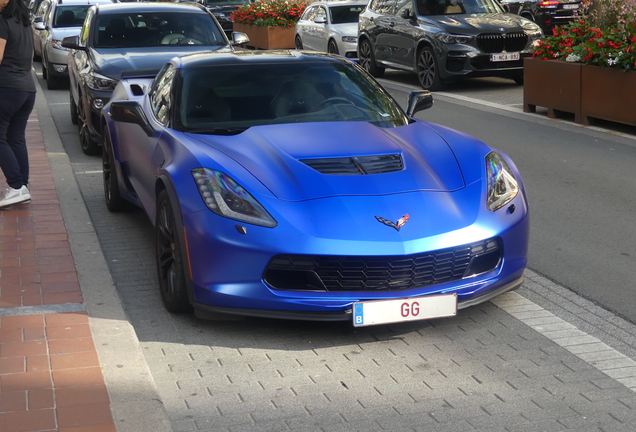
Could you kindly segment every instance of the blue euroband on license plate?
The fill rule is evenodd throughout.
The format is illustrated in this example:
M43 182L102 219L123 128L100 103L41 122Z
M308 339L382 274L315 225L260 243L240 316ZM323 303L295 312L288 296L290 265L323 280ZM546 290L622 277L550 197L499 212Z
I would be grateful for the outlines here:
M353 323L355 327L384 324L438 318L455 316L457 313L457 294L444 294L404 299L370 301L364 302L357 302L353 304Z

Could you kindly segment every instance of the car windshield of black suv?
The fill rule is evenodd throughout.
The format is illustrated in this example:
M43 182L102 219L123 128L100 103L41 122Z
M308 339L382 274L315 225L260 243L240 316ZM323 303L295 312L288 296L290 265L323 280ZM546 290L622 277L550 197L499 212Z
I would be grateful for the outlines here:
M495 0L417 0L418 8L420 15L443 15L466 14L500 13L504 11Z
M238 5L249 4L251 0L205 0L204 5L207 6L211 6L230 5Z
M83 25L88 9L91 5L87 3L86 5L58 6L55 11L55 15L53 21L53 28L68 27L80 27Z
M408 119L399 106L380 85L352 66L342 63L277 63L273 64L218 65L184 69L182 73L183 82L181 99L178 103L178 111L183 130L204 133L227 130L239 132L253 126L275 124L309 122L357 121L369 122L381 127L393 127L408 124Z
M172 45L189 45L222 46L228 44L210 15L201 13L150 12L146 13L107 14L98 17L95 29L95 48L158 47Z
M332 24L354 23L359 21L359 15L364 8L364 6L334 6L329 9L330 11Z

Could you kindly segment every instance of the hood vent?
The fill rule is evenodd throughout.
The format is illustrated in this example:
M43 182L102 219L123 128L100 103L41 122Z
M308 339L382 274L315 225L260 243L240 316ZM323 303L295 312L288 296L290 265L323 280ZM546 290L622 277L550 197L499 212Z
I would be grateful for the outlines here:
M379 174L400 171L404 169L403 163L401 155L384 155L355 157L333 158L309 159L301 159L302 162L320 173L330 175L352 175Z

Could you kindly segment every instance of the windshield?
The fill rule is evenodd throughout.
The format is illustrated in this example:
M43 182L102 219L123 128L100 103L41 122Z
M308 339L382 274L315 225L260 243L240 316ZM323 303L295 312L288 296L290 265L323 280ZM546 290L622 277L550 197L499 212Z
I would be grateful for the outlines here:
M238 5L249 4L251 0L205 0L205 5L208 6L231 5Z
M53 21L53 28L68 27L80 27L83 25L88 9L91 5L66 6L58 6L56 9Z
M444 15L467 14L499 13L503 11L496 0L417 0L418 8L420 15Z
M235 130L239 131L253 126L274 124L305 122L360 121L369 122L381 127L401 126L409 122L401 109L383 88L361 71L345 63L286 63L273 64L256 64L224 66L208 66L183 70L183 91L178 110L181 123L185 130L219 133Z
M150 13L105 14L98 17L95 29L95 41L94 46L98 48L119 47L149 47L175 45L193 45L216 46L226 45L225 39L210 15L202 13L149 12Z
M354 23L359 21L359 15L365 6L363 4L358 6L334 6L330 8L331 20L332 24Z

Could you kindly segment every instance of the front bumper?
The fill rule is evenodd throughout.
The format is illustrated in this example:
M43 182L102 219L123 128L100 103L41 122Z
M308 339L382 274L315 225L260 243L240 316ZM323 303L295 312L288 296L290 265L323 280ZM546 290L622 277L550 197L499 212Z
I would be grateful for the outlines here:
M344 236L333 235L333 228L312 232L313 221L304 226L294 225L279 214L274 216L280 225L273 229L247 226L247 234L240 233L235 222L215 215L207 210L184 215L188 261L192 276L191 284L195 308L207 311L244 315L282 318L331 321L350 319L352 304L359 301L420 297L434 294L457 293L460 309L486 301L499 294L516 288L521 284L527 260L529 220L525 198L521 192L509 205L495 213L486 211L464 227L424 238L405 241L375 220L368 222L372 228L376 223L385 236L396 241L386 241L369 236L361 240L347 240ZM273 257L283 254L362 256L377 257L415 254L497 237L504 253L496 267L482 274L448 282L403 290L343 291L307 291L273 288L264 281L265 271ZM345 214L335 211L335 215L341 215L342 232L368 231L366 218L362 226L354 227L349 223ZM417 221L414 212L409 223L427 225L428 221ZM363 198L348 208L365 208ZM308 211L312 203L294 203L293 206L306 206ZM331 221L318 220L318 224L332 225ZM454 193L470 194L476 191L465 190ZM338 225L338 216L334 216L333 226ZM515 211L509 212L510 205L515 205ZM449 202L447 197L439 197L443 201Z

